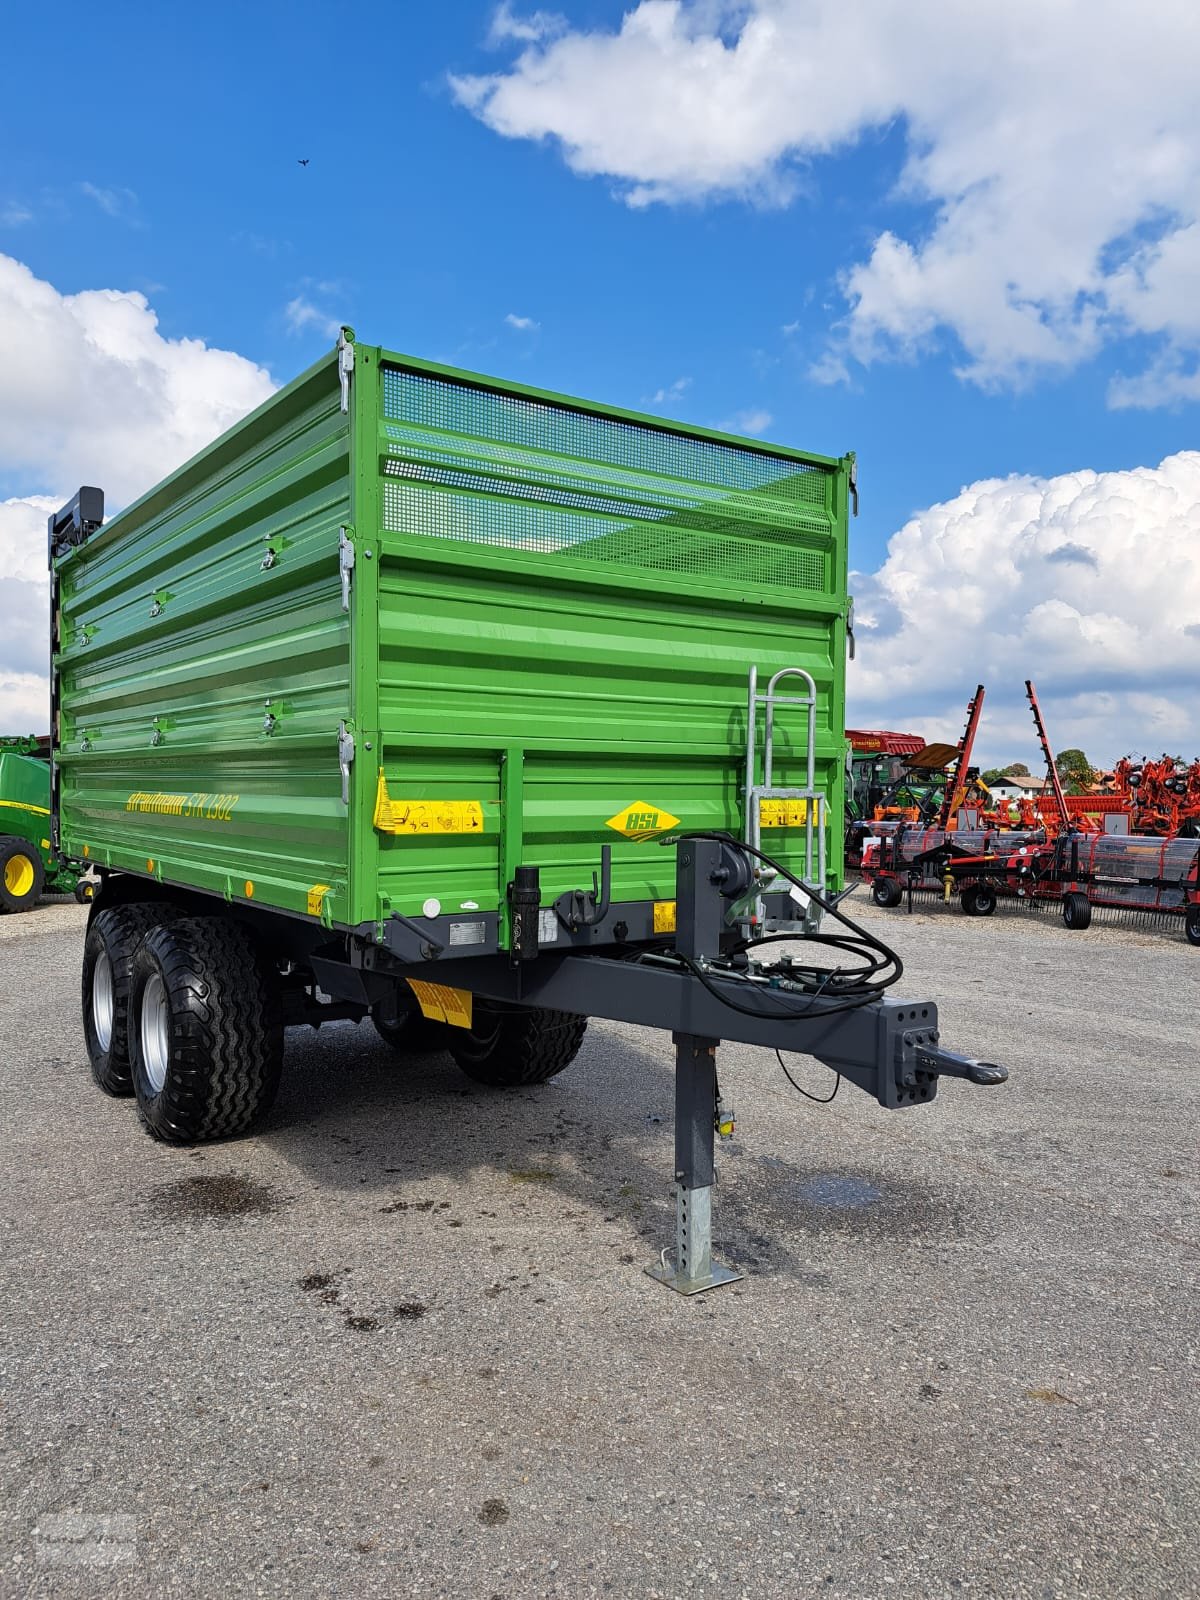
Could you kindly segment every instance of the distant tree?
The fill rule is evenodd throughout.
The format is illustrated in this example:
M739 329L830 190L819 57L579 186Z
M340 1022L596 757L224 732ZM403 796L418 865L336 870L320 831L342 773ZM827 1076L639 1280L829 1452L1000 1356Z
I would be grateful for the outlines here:
M1023 762L1014 762L1002 768L987 769L982 775L982 781L990 788L1011 776L1029 776L1029 769Z
M1084 794L1095 780L1095 775L1091 764L1082 750L1077 748L1069 748L1060 752L1056 759L1056 769L1069 794Z

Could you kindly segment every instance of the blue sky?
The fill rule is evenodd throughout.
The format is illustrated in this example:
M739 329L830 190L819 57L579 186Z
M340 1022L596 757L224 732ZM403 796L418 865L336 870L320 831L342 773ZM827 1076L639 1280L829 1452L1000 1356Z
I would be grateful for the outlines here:
M218 4L184 12L124 5L5 9L5 53L39 68L12 75L0 106L0 248L64 296L107 287L146 295L163 336L234 350L282 382L315 357L340 319L374 342L627 406L658 409L714 427L747 425L787 444L860 456L863 514L854 531L854 566L874 574L905 519L991 476L1127 472L1195 447L1199 409L1187 331L1148 313L1115 315L1117 275L1071 285L1040 321L1071 324L1051 359L1010 359L989 331L982 375L960 376L972 360L970 256L957 286L895 334L895 304L873 313L849 319L848 277L887 236L921 252L960 193L936 176L912 182L913 161L932 149L937 166L979 141L934 95L885 115L866 102L842 125L840 108L765 150L753 144L714 180L672 116L683 154L659 157L652 127L638 146L638 106L621 102L621 84L637 82L645 39L621 28L628 5L564 3L536 15L466 0L453 6ZM684 83L705 39L730 64L749 21L811 25L836 102L853 101L857 67L817 5L790 0L668 6L657 0L637 20L654 26L653 84ZM1180 206L1148 193L1143 216L1076 219L1087 239L1109 227L1105 248L1128 260ZM1170 363L1173 404L1115 405L1113 382ZM0 497L59 492L33 457L15 460L0 438ZM937 715L960 700L957 683L939 700L913 688L911 715ZM1104 296L1110 311L1103 336L1084 335L1087 299ZM611 99L580 132L571 117L591 87ZM1069 213L1079 181L1064 176L1045 202ZM845 370L843 381L818 381L809 370L825 356ZM629 204L633 187L650 185L649 202ZM1027 243L995 235L1025 261ZM1176 48L1191 52L1196 21Z

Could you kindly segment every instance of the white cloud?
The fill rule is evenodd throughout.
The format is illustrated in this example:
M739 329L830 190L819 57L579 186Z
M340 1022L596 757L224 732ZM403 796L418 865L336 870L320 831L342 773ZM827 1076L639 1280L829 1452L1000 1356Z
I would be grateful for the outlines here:
M46 732L49 725L49 690L46 666L49 649L49 588L46 555L46 519L68 496L33 496L0 501L0 734Z
M642 402L653 407L670 406L681 400L683 395L691 385L693 380L690 376L681 376L668 385L656 390L653 395Z
M158 330L157 317L142 294L101 288L64 296L16 260L0 254L0 462L11 486L65 497L83 482L103 486L111 507L125 503L188 458L270 394L274 386L268 372L242 356L209 346L199 339L165 339Z
M1119 375L1109 383L1107 395L1109 405L1114 409L1152 409L1162 407L1174 407L1200 399L1200 364L1194 356L1189 362L1178 349L1168 349L1142 373L1131 377Z
M749 408L736 413L717 424L718 430L745 436L757 436L765 432L770 426L773 418L771 413L761 408Z
M519 332L533 333L540 330L540 323L532 318L515 314L510 312L504 318L505 323L511 328Z
M316 330L325 339L336 339L342 327L340 320L315 304L301 293L287 303L284 314L290 333L298 335L303 334L311 329Z
M962 5L959 0L829 0L642 0L626 12L617 32L600 29L521 38L523 48L510 70L450 79L459 101L503 137L557 141L574 171L613 179L630 206L734 196L781 205L799 193L807 167L873 131L900 124L906 151L897 197L927 207L927 224L882 232L841 278L846 310L838 348L859 361L911 354L947 330L959 343L961 375L984 385L1021 382L1044 370L1066 370L1095 352L1107 338L1131 332L1157 336L1170 353L1200 346L1200 304L1193 290L1200 264L1200 34L1191 0L1162 0L1132 12L1126 0L1012 0L1003 5Z
M91 200L110 217L121 219L132 219L137 209L138 201L135 192L125 187L102 187L86 181L79 184L80 191Z
M532 43L552 37L565 31L567 26L565 19L560 14L538 10L518 16L510 4L505 0L494 11L488 35L489 43L494 46L512 41L520 43Z
M86 482L103 487L109 513L143 492L269 396L274 387L268 372L238 354L210 347L198 339L164 339L144 295L105 289L64 296L12 258L0 254L0 463L8 483L29 492L0 502L0 732L25 727L44 732L48 716L44 668L48 650L48 587L46 575L46 517Z
M981 680L989 689L980 747L991 760L1036 759L1032 724L1023 699L1023 681L1032 676L1045 707L1051 736L1061 748L1074 744L1105 765L1124 752L1200 754L1200 645L1194 632L1200 622L1200 452L1182 452L1154 467L1103 473L1080 471L1048 479L1017 476L973 483L953 499L918 513L890 540L886 562L875 573L851 575L856 598L858 657L850 669L850 720L855 726L888 725L957 738L969 691Z
M0 206L0 226L13 228L22 226L33 219L33 212L25 205L16 201L9 201Z

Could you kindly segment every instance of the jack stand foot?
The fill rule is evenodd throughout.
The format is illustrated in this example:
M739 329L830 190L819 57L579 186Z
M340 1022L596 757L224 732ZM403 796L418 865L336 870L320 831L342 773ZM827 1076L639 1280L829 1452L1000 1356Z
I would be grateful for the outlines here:
M744 1274L714 1261L711 1255L711 1185L692 1189L680 1184L676 1189L677 1220L676 1264L672 1266L665 1263L647 1268L648 1275L678 1293L687 1296L743 1279Z

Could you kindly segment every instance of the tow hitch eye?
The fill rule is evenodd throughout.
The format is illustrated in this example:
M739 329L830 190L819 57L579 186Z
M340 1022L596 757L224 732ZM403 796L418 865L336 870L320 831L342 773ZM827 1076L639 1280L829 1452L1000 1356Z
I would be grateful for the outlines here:
M988 1086L1006 1082L1009 1076L1008 1069L1001 1065L987 1062L936 1046L924 1045L917 1049L917 1065L920 1070L947 1077L959 1078L980 1086Z

